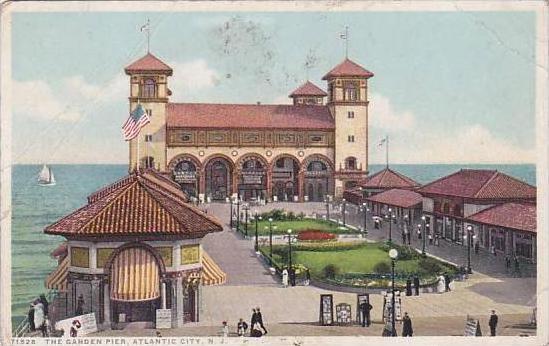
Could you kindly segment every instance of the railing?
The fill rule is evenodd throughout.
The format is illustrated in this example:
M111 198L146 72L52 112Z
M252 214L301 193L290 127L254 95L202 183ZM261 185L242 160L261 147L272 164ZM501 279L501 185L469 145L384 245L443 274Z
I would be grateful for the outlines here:
M28 315L27 314L24 318L15 329L12 333L13 337L22 337L29 332L30 326L28 319ZM54 301L58 294L58 290L52 289L46 294L46 300L50 303Z

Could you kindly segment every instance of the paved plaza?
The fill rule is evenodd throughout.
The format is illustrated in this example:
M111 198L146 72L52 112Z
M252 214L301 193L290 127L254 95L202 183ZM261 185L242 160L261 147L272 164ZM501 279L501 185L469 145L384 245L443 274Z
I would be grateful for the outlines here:
M353 320L356 314L356 293L332 292L311 286L282 287L277 277L272 275L255 252L252 234L253 226L249 230L250 237L247 239L229 227L229 204L210 204L200 206L209 213L217 216L224 225L223 232L208 235L204 238L203 247L228 276L227 284L220 286L203 286L201 293L200 322L188 324L182 328L164 331L162 335L218 336L222 320L228 322L232 330L240 317L249 322L252 308L260 306L270 336L283 335L307 336L328 335L382 335L382 298L380 294L371 294L372 314L373 325L369 328L353 326L328 327L318 326L320 294L329 293L334 294L334 304L347 303L351 305ZM402 298L402 311L408 311L414 322L414 328L417 335L462 335L467 314L480 319L484 335L488 332L487 319L494 308L500 317L500 335L533 335L536 331L528 325L535 303L536 281L534 277L518 278L507 275L489 275L501 267L486 253L481 253L473 264L475 271L467 280L453 282L453 291L440 294L428 293ZM279 208L309 215L325 213L325 205L321 203L275 203L257 207L258 212ZM442 240L440 247L428 247L427 251L447 261L460 265L463 256L455 253L467 251L463 246L445 244ZM108 331L103 335L154 335L153 330L143 330L127 331ZM368 233L368 238L374 240L384 239L386 230L375 230ZM348 223L357 224L362 218L351 209L347 215ZM419 243L415 239L414 246L418 247Z

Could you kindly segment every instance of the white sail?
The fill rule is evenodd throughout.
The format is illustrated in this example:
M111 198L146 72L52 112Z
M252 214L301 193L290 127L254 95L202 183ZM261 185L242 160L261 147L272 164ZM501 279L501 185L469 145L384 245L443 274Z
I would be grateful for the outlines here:
M46 165L44 164L39 174L38 179L38 183L41 185L54 185L55 183L55 179L53 173L50 168Z

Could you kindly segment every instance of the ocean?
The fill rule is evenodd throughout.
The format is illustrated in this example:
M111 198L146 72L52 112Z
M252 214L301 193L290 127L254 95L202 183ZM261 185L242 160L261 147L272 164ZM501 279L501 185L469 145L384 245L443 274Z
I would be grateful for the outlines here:
M56 261L48 255L65 239L58 236L47 235L42 232L45 227L85 204L87 196L98 189L124 176L127 172L127 165L51 165L57 181L56 186L39 186L36 178L42 166L37 165L15 165L12 170L12 319L14 328L27 312L30 301L42 293L47 293L44 284L45 277L56 268ZM495 169L535 185L535 164L509 165L422 165L394 164L391 168L423 184L429 182L463 168L478 168ZM372 173L384 168L384 165L369 165Z

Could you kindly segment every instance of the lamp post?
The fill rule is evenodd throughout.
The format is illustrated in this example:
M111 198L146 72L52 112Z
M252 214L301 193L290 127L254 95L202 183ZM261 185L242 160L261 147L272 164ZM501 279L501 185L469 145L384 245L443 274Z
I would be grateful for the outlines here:
M422 228L422 256L425 257L426 255L425 248L426 242L426 238L425 229L426 229L425 225L426 219L424 215L421 218L423 227Z
M255 251L257 252L259 251L258 242L258 221L261 220L261 215L260 217L257 210L254 211L255 227Z
M328 198L325 199L326 213L326 219L328 222L330 218L329 211L329 202Z
M237 197L237 202L236 200L237 209L237 213L236 228L237 232L240 232L240 195L238 192Z
M346 201L343 197L342 202L342 215L343 227L346 227Z
M468 274L472 274L471 261L471 244L474 237L475 239L475 235L472 235L473 231L473 228L471 224L466 227L467 233L464 237L464 239L467 239L467 272Z
M369 212L369 208L367 208L367 204L364 202L363 204L362 202L363 219L363 228L364 232L366 232L367 218L367 212Z
M234 199L230 198L230 227L232 231L233 223L233 200Z
M288 269L290 277L290 282L291 286L295 286L295 276L293 272L292 257L291 241L292 231L293 230L289 229L287 230L288 238L288 254L289 254L288 258L289 260L288 265Z
M398 257L398 252L396 249L392 249L389 251L389 255L391 259L391 273L392 285L391 306L391 324L392 328L391 332L392 336L396 336L395 323L395 262Z
M269 223L269 247L270 261L272 261L272 223L273 219L271 218L268 219Z
M245 203L243 206L243 207L245 214L245 227L244 225L245 230L245 234L246 238L248 235L248 215L249 207L248 203Z
M390 208L388 208L389 215L387 216L386 214L386 218L390 219L389 220L389 243L392 243L392 223L395 216L395 215L392 214L392 209Z

